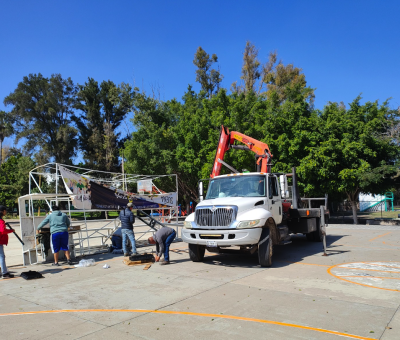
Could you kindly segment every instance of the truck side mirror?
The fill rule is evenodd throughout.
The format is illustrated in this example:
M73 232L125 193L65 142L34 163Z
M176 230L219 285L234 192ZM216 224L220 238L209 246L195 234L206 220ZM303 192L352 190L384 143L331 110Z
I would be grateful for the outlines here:
M200 181L198 187L199 197L201 202L203 199L203 183L204 182Z

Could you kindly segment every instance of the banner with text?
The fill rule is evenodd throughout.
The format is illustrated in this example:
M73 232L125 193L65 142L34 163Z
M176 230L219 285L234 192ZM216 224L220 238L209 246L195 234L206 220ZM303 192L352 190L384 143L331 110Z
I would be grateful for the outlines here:
M73 206L77 209L93 209L118 210L126 206L129 202L133 203L134 207L138 209L148 209L173 207L177 206L177 192L159 194L145 195L128 192L109 186L98 183L64 167L60 167L60 172L63 178L67 192L71 195Z

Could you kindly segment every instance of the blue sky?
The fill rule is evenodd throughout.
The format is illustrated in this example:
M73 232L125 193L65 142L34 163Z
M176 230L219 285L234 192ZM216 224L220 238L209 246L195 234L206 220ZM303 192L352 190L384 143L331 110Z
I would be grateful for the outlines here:
M152 85L161 89L161 99L181 98L189 83L199 88L195 81L195 67L192 62L197 47L201 46L209 53L218 55L221 72L224 76L223 87L229 88L232 82L240 79L243 49L248 39L259 48L261 61L266 62L269 51L276 50L280 59L286 64L291 63L303 69L309 86L316 88L315 108L322 108L329 101L342 101L347 104L361 93L364 101L383 101L391 96L390 107L395 108L400 107L400 52L399 1L226 1L222 0L206 1L65 1L9 1L3 0L0 5L2 16L0 23L0 110L12 109L3 105L3 98L14 90L23 77L31 73L41 73L45 76L57 73L70 78L76 83L83 84L89 76L98 81L111 80L116 83L127 82L149 91Z

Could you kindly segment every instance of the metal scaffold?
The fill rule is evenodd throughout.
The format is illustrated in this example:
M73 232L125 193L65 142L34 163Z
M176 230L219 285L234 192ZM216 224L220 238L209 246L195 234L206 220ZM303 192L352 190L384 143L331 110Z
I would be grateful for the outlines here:
M29 264L34 264L52 259L52 255L38 239L37 227L45 218L41 213L50 211L53 204L61 206L61 211L67 214L71 221L69 233L70 252L77 257L106 251L107 247L106 243L120 224L119 218L110 212L117 211L125 207L123 205L111 208L104 208L92 207L93 194L90 189L90 184L105 190L118 198L133 199L152 203L145 209L134 207L137 218L134 228L138 246L147 242L147 238L156 230L165 224L174 228L179 236L180 227L182 227L178 220L178 182L177 175L141 175L100 171L56 163L49 163L32 169L29 173L29 193L18 198L21 234L23 242L22 253L24 265ZM74 189L69 183L65 175L84 179L88 184L84 189L82 185Z

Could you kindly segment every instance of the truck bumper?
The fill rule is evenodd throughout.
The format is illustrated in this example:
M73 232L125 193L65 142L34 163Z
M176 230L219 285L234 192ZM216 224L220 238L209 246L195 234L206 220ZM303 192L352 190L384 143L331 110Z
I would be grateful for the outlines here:
M240 246L258 244L261 234L262 228L239 229L221 230L207 230L187 229L183 228L181 233L183 241L190 244L207 245L207 241L216 241L218 246Z

